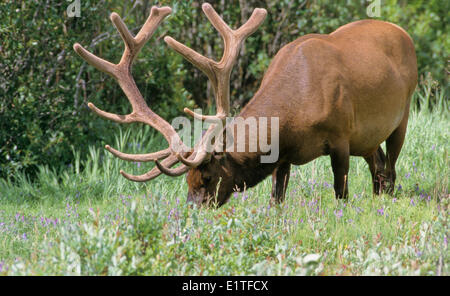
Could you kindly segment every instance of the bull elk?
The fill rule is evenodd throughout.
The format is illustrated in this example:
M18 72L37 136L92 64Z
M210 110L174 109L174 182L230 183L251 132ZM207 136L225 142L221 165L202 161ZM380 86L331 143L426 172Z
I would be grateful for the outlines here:
M74 44L75 51L91 65L113 77L121 87L132 106L132 112L127 115L118 115L106 112L89 103L89 108L100 116L121 123L141 122L150 125L161 133L170 145L167 149L147 154L126 154L106 145L107 150L121 159L141 162L154 161L156 166L145 174L136 176L120 171L124 177L130 180L140 182L148 181L162 174L178 176L187 172L188 200L199 204L208 203L213 199L220 206L227 202L232 192L254 186L272 173L272 185L271 202L283 202L290 175L290 166L304 164L324 155L329 155L334 176L334 187L336 198L346 198L348 194L347 179L350 155L365 157L371 173L374 193L393 192L396 176L395 165L404 141L408 119L410 100L417 83L417 66L413 41L404 30L391 23L375 20L361 20L343 26L330 34L307 34L282 47L272 61L257 92L238 116L244 118L278 117L279 156L276 162L262 163L260 159L264 152L234 152L206 149L214 134L213 129L230 115L230 75L243 41L263 23L267 10L256 8L246 23L236 30L232 30L208 3L204 3L202 8L208 19L221 35L224 42L224 54L219 62L207 58L166 35L164 40L172 48L207 75L213 87L216 105L216 115L203 116L185 108L185 112L196 119L212 123L200 141L191 149L185 145L173 127L149 108L134 81L131 72L133 60L161 22L172 10L168 7L152 7L150 15L142 28L134 38L117 13L111 13L111 19L126 45L119 64L113 64L90 53L78 44ZM223 130L236 128L235 123L231 121ZM380 145L385 140L387 151L385 155ZM249 141L252 136L247 134L244 141Z

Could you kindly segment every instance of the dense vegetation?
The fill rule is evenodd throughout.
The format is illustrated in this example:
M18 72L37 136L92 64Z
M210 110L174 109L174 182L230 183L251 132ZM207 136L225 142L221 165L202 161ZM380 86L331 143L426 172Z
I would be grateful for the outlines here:
M94 144L99 148L103 142L111 143L119 129L116 124L106 121L89 112L86 105L89 100L112 112L124 113L130 108L120 89L113 80L83 62L72 50L73 43L79 42L97 54L112 61L117 61L122 51L122 42L108 18L112 10L121 14L135 33L148 15L152 1L82 0L80 18L69 18L65 11L71 1L27 1L7 0L0 2L0 177L13 178L23 171L33 178L39 173L39 165L47 165L59 171L73 161L73 146L83 159L88 155L88 147ZM231 90L234 108L238 109L252 97L272 57L285 44L306 33L328 33L349 22L367 17L366 8L369 3L364 0L336 1L312 0L286 1L237 0L233 1L211 1L231 26L237 26L246 20L254 7L265 7L269 14L263 26L248 40L233 74ZM210 90L205 76L168 48L162 41L162 36L169 35L210 56L220 56L222 49L221 39L203 15L198 1L173 1L165 0L158 3L173 7L173 14L167 18L141 54L134 68L135 80L154 111L169 119L181 113L183 107L197 105L208 110L212 105ZM448 88L446 68L449 51L448 24L449 2L436 0L382 0L380 19L391 21L405 28L415 40L421 76L429 73L444 88ZM433 95L438 91L437 83L431 91ZM431 95L431 105L436 98Z

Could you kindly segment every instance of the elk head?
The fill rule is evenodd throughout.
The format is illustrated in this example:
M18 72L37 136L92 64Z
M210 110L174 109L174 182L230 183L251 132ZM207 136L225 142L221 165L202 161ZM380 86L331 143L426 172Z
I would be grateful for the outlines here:
M201 6L205 14L213 25L220 33L224 41L224 51L222 59L218 62L205 57L168 36L163 39L172 48L207 75L213 87L216 105L216 115L200 115L187 108L183 111L195 119L210 123L209 127L199 142L191 150L184 144L172 126L149 108L135 83L131 73L132 64L139 51L152 35L161 22L172 10L168 7L152 7L150 15L138 34L134 38L118 14L112 13L110 18L122 37L125 47L121 60L118 64L113 64L90 53L77 43L74 46L74 50L91 65L113 77L119 84L132 106L132 112L127 115L118 115L103 111L92 104L88 103L89 108L101 117L121 123L141 122L151 126L163 134L169 145L167 149L147 154L126 154L106 145L105 148L114 155L124 160L144 162L155 161L156 167L142 175L133 175L120 171L125 178L133 181L142 182L151 180L163 173L170 176L179 176L187 172L187 181L189 186L188 201L192 201L198 204L202 204L216 201L218 205L224 204L232 192L235 185L234 175L236 168L233 162L227 159L226 154L222 152L216 152L217 145L224 145L219 139L217 126L223 126L230 110L230 93L229 88L231 71L237 60L238 54L245 39L257 29L264 20L266 15L266 9L255 9L248 21L237 30L232 30L215 11L210 4L206 3ZM171 168L180 162L179 167ZM216 143L211 144L213 139Z

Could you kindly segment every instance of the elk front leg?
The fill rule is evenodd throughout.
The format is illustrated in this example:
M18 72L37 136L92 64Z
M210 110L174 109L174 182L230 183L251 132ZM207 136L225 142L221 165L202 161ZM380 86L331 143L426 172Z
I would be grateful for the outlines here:
M286 189L289 181L290 173L290 169L291 165L289 163L285 163L283 164L282 164L273 171L272 176L272 185L271 200L271 204L277 203L278 204L284 201L285 197Z
M335 195L337 199L346 198L348 197L348 183L349 157L349 143L343 143L334 148L330 151L331 163L334 176L334 185Z

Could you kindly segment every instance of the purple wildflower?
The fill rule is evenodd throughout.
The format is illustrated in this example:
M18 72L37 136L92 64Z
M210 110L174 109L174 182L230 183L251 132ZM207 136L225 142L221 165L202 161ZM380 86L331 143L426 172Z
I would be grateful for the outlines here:
M169 220L171 218L174 212L175 208L172 208L169 213L168 218Z
M384 208L380 208L382 209L378 209L377 212L378 215L383 216L384 214Z
M343 215L343 210L341 209L338 211L335 210L334 213L337 218L341 218Z

